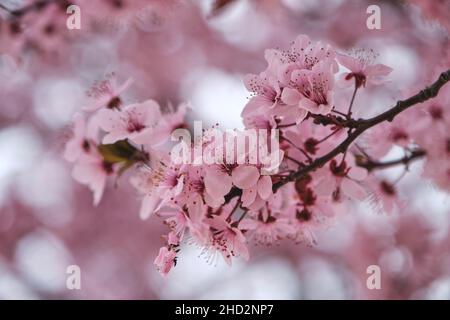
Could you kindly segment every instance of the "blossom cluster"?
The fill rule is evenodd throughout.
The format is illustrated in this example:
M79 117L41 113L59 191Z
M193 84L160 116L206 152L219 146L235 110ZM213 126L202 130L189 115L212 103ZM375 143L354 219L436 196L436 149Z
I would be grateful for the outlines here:
M90 38L91 33L101 31L117 35L124 32L132 26L141 28L154 29L160 28L169 12L180 6L177 0L157 0L153 1L141 0L128 1L120 0L89 1L85 0L47 0L43 1L26 0L7 3L0 7L0 31L2 38L0 45L0 51L9 53L14 56L19 56L27 51L34 51L44 56L47 55L54 58L68 53L66 45L75 40ZM74 31L67 28L66 24L69 16L67 9L73 4L82 9L79 30Z
M162 107L154 100L128 104L123 101L122 94L132 83L132 79L118 85L115 75L96 84L88 93L91 100L82 113L75 115L73 136L66 146L65 158L74 163L73 177L93 191L95 205L100 202L107 180L116 180L128 169L131 173L130 181L141 197L140 218L145 219L153 215L160 217L168 227L168 234L163 237L165 243L155 260L156 268L165 276L176 264L178 254L183 243L193 244L201 248L208 261L213 261L220 255L230 265L234 257L249 258L248 244L251 240L258 244L270 245L286 239L311 245L317 242L315 233L329 225L336 216L357 201L372 198L388 212L402 204L395 190L395 181L388 181L371 174L374 168L389 166L379 162L395 144L401 147L408 153L416 154L419 146L433 146L425 151L430 157L425 167L425 174L448 188L448 165L439 171L426 169L450 153L447 129L450 117L442 110L449 97L448 91L428 108L423 121L415 124L411 132L395 131L396 125L387 129L383 124L368 132L366 139L380 139L379 150L374 150L357 143L345 148L319 165L314 165L320 159L334 150L352 131L357 120L353 119L351 111L358 91L383 82L392 69L382 64L375 64L373 50L356 50L348 55L339 53L330 45L312 41L305 35L299 35L287 50L269 49L265 54L268 68L259 74L245 76L244 82L251 95L241 114L246 129L256 129L269 132L277 129L279 144L270 148L270 155L276 155L277 162L250 161L251 149L238 150L224 147L230 136L209 134L214 128L204 130L202 139L184 142L183 150L188 149L189 161L177 162L173 158L174 130L191 128L184 117L191 107L183 103L175 110ZM220 161L212 163L197 161L196 152L199 148L204 152L220 153ZM353 93L344 106L335 96L346 97L348 87L353 88ZM431 126L439 142L430 141L431 135L424 134ZM243 133L236 130L231 139L239 138ZM293 175L302 170L305 172L292 179Z

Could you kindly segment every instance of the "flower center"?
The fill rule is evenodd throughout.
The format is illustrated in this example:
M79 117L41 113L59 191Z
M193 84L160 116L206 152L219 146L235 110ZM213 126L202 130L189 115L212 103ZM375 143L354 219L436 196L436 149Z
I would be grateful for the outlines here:
M129 119L127 127L127 131L130 133L136 132L140 132L142 130L146 128L147 127L135 119Z
M396 142L400 141L401 140L407 140L408 138L408 134L402 130L398 129L399 128L394 128L393 132L391 136L393 141Z
M441 120L443 117L443 111L441 107L433 105L430 109L430 114L433 120Z
M350 169L351 168L347 168L347 165L345 161L343 161L338 165L337 166L337 161L334 159L333 159L330 164L330 169L333 174L338 177L345 177Z
M102 167L103 169L108 175L113 173L114 169L113 171L113 164L109 162L105 161L102 162Z
M107 107L109 109L117 109L121 106L122 102L120 98L121 97L115 96L108 102Z
M304 222L310 221L312 217L312 212L306 209L302 209L304 210L297 210L296 213L296 217L299 221Z
M90 145L88 140L86 139L84 139L82 143L82 148L87 154L90 150Z
M304 142L304 146L307 152L313 155L315 155L318 149L317 145L318 143L319 142L315 139L313 138L309 138Z
M365 87L366 83L366 76L362 73L350 73L344 78L347 80L351 80L349 79L354 78L355 80L355 84L357 88L360 88L361 86Z
M393 185L385 181L382 181L380 185L382 191L386 194L391 196L395 196L396 192L396 191Z

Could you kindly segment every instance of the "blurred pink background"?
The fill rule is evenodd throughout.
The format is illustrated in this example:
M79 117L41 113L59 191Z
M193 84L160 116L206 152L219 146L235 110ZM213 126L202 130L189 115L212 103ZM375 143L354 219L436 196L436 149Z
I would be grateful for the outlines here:
M327 41L343 52L354 47L371 47L380 54L379 60L394 69L391 84L367 96L367 114L375 114L378 106L386 106L433 81L440 62L448 63L450 10L449 1L242 0L226 1L150 0L146 1L92 1L71 1L81 7L81 30L67 30L66 25L65 1L54 1L21 17L20 32L15 29L6 10L0 12L0 299L188 299L450 299L450 237L449 233L450 195L435 188L419 177L420 162L413 165L409 176L401 181L401 191L411 206L398 216L376 211L369 203L361 203L329 229L318 235L318 245L313 248L281 242L279 246L265 247L250 246L251 258L247 264L240 259L229 268L223 261L208 265L195 247L184 246L179 262L166 280L153 268L153 260L163 242L159 236L167 229L157 217L142 222L138 216L139 202L126 177L120 179L117 189L110 185L98 208L93 206L91 192L71 179L70 167L60 156L68 136L71 117L85 103L85 92L93 82L114 71L121 80L133 77L136 81L125 96L128 103L153 97L162 104L189 101L194 107L192 118L214 123L218 121L226 127L242 127L240 113L249 96L241 80L244 74L264 69L264 48L285 47L299 34L308 34L312 39ZM370 30L366 27L367 7L374 2L381 7L382 30ZM382 290L370 290L366 288L367 266L380 265L382 272ZM67 290L66 285L66 267L74 264L81 267L81 290ZM0 0L7 9L22 8L34 1ZM398 174L395 168L384 174Z

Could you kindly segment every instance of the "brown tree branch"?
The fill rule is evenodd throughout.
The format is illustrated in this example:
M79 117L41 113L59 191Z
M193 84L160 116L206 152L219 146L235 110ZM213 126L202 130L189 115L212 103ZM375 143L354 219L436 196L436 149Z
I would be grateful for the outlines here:
M313 122L316 124L325 125L323 126L331 125L348 128L356 128L359 124L359 120L352 119L350 118L348 119L341 116L337 116L329 114L328 115L314 114L309 114L309 117L314 118Z
M329 161L341 153L344 153L353 142L364 132L370 128L382 122L386 121L390 122L394 120L395 116L412 106L421 103L437 96L439 91L450 79L450 69L441 74L437 80L430 86L422 90L415 95L405 100L398 101L395 106L375 117L367 119L356 120L357 124L355 125L354 130L347 137L347 138L331 151L323 156L316 159L310 164L289 175L284 179L277 182L273 185L273 191L276 192L279 188L288 183L296 180L302 177L306 174L315 170L325 165Z
M414 150L410 152L411 153L403 157L398 159L382 162L369 159L365 156L361 159L357 159L356 164L360 167L367 169L370 172L374 170L383 169L401 164L407 166L415 160L421 159L426 155L426 151L421 149L417 149L419 150Z

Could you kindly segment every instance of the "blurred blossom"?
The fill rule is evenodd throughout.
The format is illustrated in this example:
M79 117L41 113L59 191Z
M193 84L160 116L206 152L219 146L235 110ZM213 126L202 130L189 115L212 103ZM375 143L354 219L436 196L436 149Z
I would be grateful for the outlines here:
M22 280L10 270L0 261L0 271L2 275L0 278L0 299L4 300L9 299L37 299L39 298L38 294L34 293L28 285Z
M213 125L218 122L221 128L228 129L235 128L242 129L242 124L240 120L241 106L246 102L248 94L240 81L240 77L217 70L211 69L194 70L186 79L182 87L183 96L186 101L190 101L193 106L196 118L203 117L207 124Z
M9 198L7 197L9 188L14 182L18 175L24 172L28 169L32 169L35 162L39 157L42 151L42 142L33 130L29 128L17 126L11 127L3 128L0 132L0 156L2 160L0 166L0 188L3 190L0 193L0 201L4 202Z
M23 277L34 286L45 293L53 294L58 292L65 288L66 269L70 262L69 254L63 243L57 238L46 231L40 230L36 230L25 236L19 241L15 254L15 261Z
M42 78L39 82L35 84L34 95L34 111L37 117L46 125L54 129L60 129L67 124L78 107L82 103L84 96L83 88L79 83L72 79L48 79Z
M310 257L309 259L304 262L300 262L300 268L303 275L301 280L303 285L304 291L302 299L349 299L351 292L347 288L347 279L345 271L319 258Z

